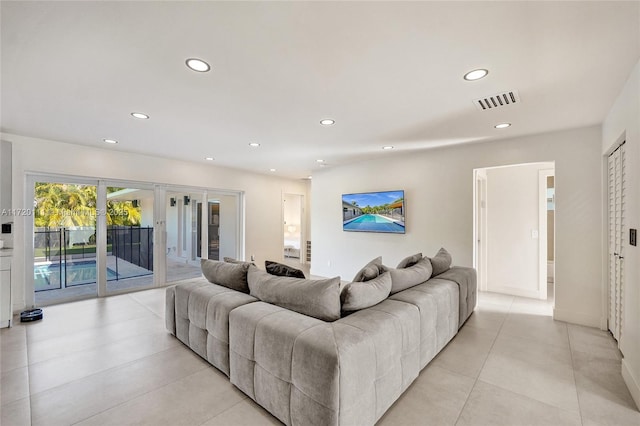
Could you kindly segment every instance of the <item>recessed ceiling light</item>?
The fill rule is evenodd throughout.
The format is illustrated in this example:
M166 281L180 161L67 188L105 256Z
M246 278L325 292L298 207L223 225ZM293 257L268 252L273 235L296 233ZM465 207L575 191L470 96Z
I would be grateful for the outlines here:
M260 145L260 143L253 142L248 144L250 145L248 146L255 147L259 147Z
M324 160L322 159L317 159L316 162L319 163L324 163Z
M191 69L197 72L207 72L211 69L210 68L209 64L200 59L195 58L191 58L186 60L186 65Z
M335 120L331 119L324 119L320 121L320 124L326 126L334 125L335 124Z
M484 77L488 74L488 70L484 69L477 69L469 72L465 74L463 78L468 81L473 81L478 80Z
M497 129L502 129L507 128L511 126L511 123L501 123L494 126Z
M277 170L275 168L271 168L270 171L270 172L274 172Z
M140 119L149 119L149 116L143 113L138 112L134 112L130 114L135 118Z
M382 149L385 150L389 150L394 149L394 146L383 146Z
M205 160L209 161L213 161L215 159L212 157L205 157Z
M106 143L113 144L117 144L118 142L117 140L111 139L104 139L102 140Z
M312 176L308 176L307 179L312 180Z

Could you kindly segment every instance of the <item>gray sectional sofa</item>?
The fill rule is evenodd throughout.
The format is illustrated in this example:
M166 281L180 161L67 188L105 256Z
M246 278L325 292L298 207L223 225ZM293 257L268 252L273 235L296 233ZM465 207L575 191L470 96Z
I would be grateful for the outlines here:
M297 312L299 305L283 303L277 298L268 303L244 292L209 282L205 278L193 280L166 288L166 327L181 341L229 377L233 384L287 425L372 425L381 417L417 377L419 373L455 335L476 306L476 275L474 269L461 267L446 270L424 282L396 292L373 306L348 313L333 321L327 321ZM252 265L248 280L251 293L258 294L255 287L259 285L263 291L269 286L256 278L262 274ZM273 285L295 292L295 278L266 278ZM333 282L325 279L327 289L322 297L334 297Z

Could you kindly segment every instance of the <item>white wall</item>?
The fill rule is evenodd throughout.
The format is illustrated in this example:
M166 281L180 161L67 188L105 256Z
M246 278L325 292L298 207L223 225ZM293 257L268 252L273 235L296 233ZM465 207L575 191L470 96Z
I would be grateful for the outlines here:
M235 238L238 226L237 215L237 201L235 196L225 195L214 197L220 201L220 225L219 230L220 256L221 261L224 257L236 258L236 238Z
M115 151L99 147L89 147L4 133L0 137L13 143L13 208L33 208L33 200L25 200L25 174L29 172L61 174L109 179L120 179L141 182L172 184L200 188L226 189L245 192L245 237L246 258L253 252L259 265L266 259L277 259L282 257L281 214L282 192L306 193L307 183L301 180L293 180L210 165ZM15 217L14 269L12 277L15 310L23 310L25 302L24 295L25 268L24 247L25 235L24 218Z
M622 141L626 140L625 148L626 154L626 223L625 228L626 244L624 248L624 298L622 328L622 333L619 343L624 356L622 363L623 375L636 403L640 408L640 248L628 245L628 228L640 229L640 68L640 62L638 62L631 74L627 83L611 109L603 124L602 137L602 154L606 155ZM602 250L607 256L606 239ZM602 228L606 231L606 221ZM605 265L605 276L607 271ZM606 266L606 259L603 259Z
M486 214L487 218L487 282L488 290L512 295L538 298L540 289L539 237L532 237L532 231L539 231L539 204L540 200L539 177L540 170L553 168L553 163L538 163L534 164L486 169L487 183Z
M600 231L602 224L601 173L602 167L600 126L498 141L464 145L407 154L397 153L345 167L332 168L314 175L312 187L312 238L313 248L312 275L339 276L349 281L364 263L381 254L385 264L394 266L405 256L419 251L432 256L442 245L451 252L455 264L472 266L473 252L473 169L512 164L555 161L557 190L556 219L556 304L554 315L557 319L599 327L606 318L602 303L602 237ZM341 193L405 189L407 234L401 235L342 232ZM392 171L383 174L380 170Z

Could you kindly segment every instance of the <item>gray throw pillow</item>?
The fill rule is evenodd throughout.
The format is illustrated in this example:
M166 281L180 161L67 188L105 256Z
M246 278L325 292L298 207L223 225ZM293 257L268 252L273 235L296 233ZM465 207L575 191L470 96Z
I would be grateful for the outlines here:
M422 253L418 253L404 259L398 264L396 268L400 269L412 266L419 262L423 258Z
M393 294L406 289L425 282L431 277L432 271L431 261L425 257L414 265L406 268L396 269L391 269L390 271L392 282L391 294Z
M288 277L301 278L306 278L303 271L285 264L280 263L266 260L265 265L266 272L272 275Z
M352 281L355 282L362 282L376 278L380 274L380 270L379 266L382 266L382 257L380 256L367 263L361 270L359 270Z
M452 261L451 255L444 248L440 248L438 252L434 257L430 259L433 269L432 276L436 276L450 269Z
M209 282L249 294L249 288L247 280L247 272L250 264L245 262L241 263L229 263L206 259L201 259L201 265L202 273Z
M274 276L263 271L252 265L249 268L247 276L251 295L263 301L306 315L325 321L333 321L339 319L341 311L340 296L340 277L321 280L311 280L298 278Z
M342 306L342 310L346 312L351 312L367 308L375 305L385 300L390 294L392 284L391 279L391 274L386 272L371 280L363 282L353 282L346 285L342 291L341 296Z

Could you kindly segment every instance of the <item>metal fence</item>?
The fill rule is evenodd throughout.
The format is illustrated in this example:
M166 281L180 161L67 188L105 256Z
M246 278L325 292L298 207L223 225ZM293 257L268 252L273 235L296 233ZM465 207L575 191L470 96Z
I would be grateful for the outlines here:
M34 231L34 272L35 292L96 283L96 247L95 228L84 227L75 229L59 228L39 228ZM107 280L111 281L153 274L153 227L111 226L107 230Z

